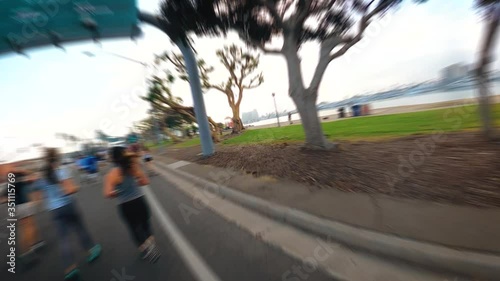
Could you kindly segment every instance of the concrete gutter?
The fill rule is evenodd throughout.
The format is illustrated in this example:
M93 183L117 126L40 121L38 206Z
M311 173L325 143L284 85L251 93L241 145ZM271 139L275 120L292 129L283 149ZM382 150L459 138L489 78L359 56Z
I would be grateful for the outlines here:
M452 272L465 275L496 280L500 277L500 256L468 251L463 251L435 244L416 241L352 226L318 217L299 210L276 204L222 185L217 184L179 170L174 169L163 163L157 162L155 163L186 179L208 188L219 196L227 198L245 207L279 221L283 221L293 226L321 236L325 236L331 239L362 250L382 255L437 270Z

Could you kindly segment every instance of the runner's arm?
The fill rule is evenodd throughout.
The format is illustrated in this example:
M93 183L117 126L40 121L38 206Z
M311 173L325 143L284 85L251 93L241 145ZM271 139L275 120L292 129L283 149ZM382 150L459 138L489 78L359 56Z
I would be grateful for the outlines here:
M73 194L79 191L79 187L75 184L71 177L71 175L70 171L66 168L61 168L63 169L58 170L58 178L59 178L64 191L65 191L66 196L67 195Z
M134 175L138 182L140 186L144 186L149 184L150 183L149 180L145 174L142 170L143 169L140 169L139 165L135 164L133 170L134 168Z
M117 177L116 172L115 172L112 170L105 176L104 181L104 187L103 191L105 199L106 198L112 198L116 197L117 193L116 189L115 188L117 180Z
M79 188L74 182L71 178L60 181L66 195L70 195L75 193L79 191Z

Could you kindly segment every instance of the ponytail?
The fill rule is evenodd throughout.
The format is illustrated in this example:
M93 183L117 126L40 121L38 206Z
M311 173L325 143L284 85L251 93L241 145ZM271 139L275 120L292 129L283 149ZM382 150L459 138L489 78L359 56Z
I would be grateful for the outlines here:
M127 155L126 155L124 147L113 147L110 152L113 163L118 166L121 170L123 174L130 175L132 172L133 160L131 156Z

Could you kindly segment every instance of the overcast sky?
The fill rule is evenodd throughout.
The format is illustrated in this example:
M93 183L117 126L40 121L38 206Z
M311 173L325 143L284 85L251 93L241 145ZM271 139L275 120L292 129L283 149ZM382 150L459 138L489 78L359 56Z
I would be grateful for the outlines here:
M123 135L133 123L145 117L148 105L137 97L145 94L145 80L152 70L141 65L105 54L111 52L148 63L152 62L154 54L167 50L176 50L165 35L152 27L142 26L144 36L135 43L127 39L102 41L102 47L88 42L66 45L66 52L50 47L28 51L29 58L12 54L0 56L0 89L2 108L0 115L0 136L42 141L53 139L54 133L63 132L82 137L94 137L94 131L100 128L110 135ZM458 62L472 62L476 55L482 27L479 14L472 7L473 0L432 0L424 5L415 5L408 1L399 9L390 13L383 19L373 24L362 41L343 57L331 63L325 75L320 90L318 102L340 100L353 95L387 89L395 85L415 82L437 78L442 67ZM241 107L242 113L256 109L263 114L274 110L271 93L275 92L279 110L291 110L295 108L287 93L288 85L285 61L281 56L261 56L260 70L264 73L265 81L262 87L246 92ZM240 41L232 35L223 39L195 39L195 45L198 55L217 68L212 80L219 81L225 80L225 72L215 56L215 51L223 45ZM218 122L231 114L225 96L215 91L210 91L204 95L208 114ZM305 79L308 84L318 57L317 44L311 43L304 46L301 51ZM174 94L183 98L186 105L190 105L192 101L187 83L179 81L174 88ZM140 9L156 12L159 0L139 0ZM81 51L92 51L96 56L92 58L84 55Z

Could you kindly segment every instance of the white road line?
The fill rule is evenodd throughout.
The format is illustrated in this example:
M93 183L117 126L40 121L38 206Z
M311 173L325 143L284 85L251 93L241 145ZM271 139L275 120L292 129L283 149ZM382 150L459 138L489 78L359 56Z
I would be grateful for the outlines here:
M163 230L171 240L174 246L180 254L182 258L195 276L196 279L200 281L220 281L220 280L200 256L190 243L186 240L170 217L169 217L167 213L161 206L155 197L149 186L144 186L144 191L156 217L157 217Z
M166 165L157 161L156 171L167 180L173 183L173 187L181 191L193 199L193 206L196 199L204 199L201 204L226 220L249 232L258 239L281 250L287 255L301 261L294 265L301 265L304 270L307 266L306 262L313 262L315 270L320 270L336 280L377 281L381 280L402 281L441 281L446 280L447 275L422 270L417 267L406 266L360 252L354 251L343 245L327 239L320 239L313 235L308 234L286 224L270 219L234 203L206 189L200 189L199 185L165 169ZM298 276L288 275L283 271L282 280L299 280ZM288 270L293 271L293 266ZM197 208L199 211L204 210Z
M179 168L190 164L190 162L184 161L178 161L176 162L168 165L168 166L173 169L177 169Z

